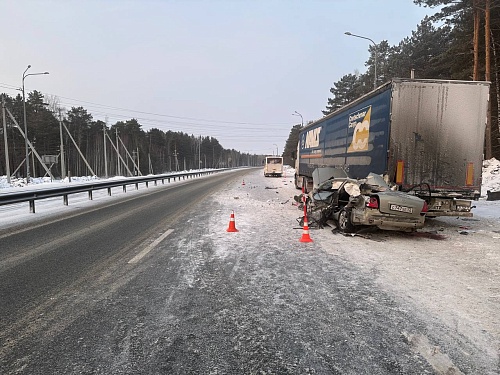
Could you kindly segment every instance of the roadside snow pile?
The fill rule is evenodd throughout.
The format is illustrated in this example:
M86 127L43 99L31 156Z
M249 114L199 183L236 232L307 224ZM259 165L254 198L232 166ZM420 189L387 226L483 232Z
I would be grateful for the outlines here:
M1 193L8 191L1 189L16 188L23 188L38 189L41 187L36 185L44 184L42 185L48 188L50 183L53 186L60 186L60 184L77 183L79 184L92 183L97 180L101 181L108 180L121 180L129 178L125 176L116 176L108 178L102 178L95 176L72 176L70 180L68 177L61 179L52 179L49 177L42 177L30 178L30 184L26 186L26 182L24 178L11 178L10 184L8 183L5 175L0 176L0 189ZM169 175L186 174L184 173L193 172L206 171L206 169L196 169L194 170L188 170L168 172ZM146 176L153 176L151 173Z
M49 177L44 177L30 178L30 185L26 185L26 180L23 178L11 178L11 183L9 184L7 180L6 176L0 176L0 189L15 188L20 188L28 186L35 186L43 184L45 187L48 184L57 185L63 183L75 182L76 183L83 183L89 181L94 181L99 179L98 177L88 176L76 177L72 177L70 182L69 178L53 180Z
M6 179L5 176L0 176L0 189L10 187L10 185L8 184Z
M482 181L481 194L482 198L487 196L487 191L495 192L500 190L500 161L492 157L491 159L483 161Z

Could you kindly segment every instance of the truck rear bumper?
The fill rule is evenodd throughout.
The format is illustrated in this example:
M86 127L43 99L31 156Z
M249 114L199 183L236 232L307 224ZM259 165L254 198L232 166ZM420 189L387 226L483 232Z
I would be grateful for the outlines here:
M446 217L450 216L465 217L471 217L474 215L471 211L472 205L470 200L463 199L449 198L434 198L434 197L430 199L429 209L426 216L433 217Z
M450 211L428 211L426 215L426 216L431 217L473 217L473 213L471 212Z

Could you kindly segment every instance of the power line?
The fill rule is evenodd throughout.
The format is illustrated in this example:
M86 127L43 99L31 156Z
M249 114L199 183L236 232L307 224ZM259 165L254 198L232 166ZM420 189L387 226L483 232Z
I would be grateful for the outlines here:
M0 83L0 87L15 91L20 91L20 88L17 86L10 85L8 84Z
M262 123L240 122L217 120L179 116L143 111L133 110L125 108L106 105L93 102L80 100L48 93L43 94L56 98L56 104L63 107L76 107L80 102L91 108L92 112L92 117L101 117L117 121L127 121L132 119L136 119L143 126L147 128L156 128L162 130L177 131L186 133L197 132L208 134L205 136L216 138L223 138L226 140L238 140L242 138L256 142L278 142L287 136L289 129L281 129L283 125L291 126L294 122L278 123ZM9 90L20 90L16 86L0 83L0 86ZM147 115L145 116L130 116L129 113ZM232 125L231 128L222 128L223 125ZM232 134L230 130L238 131L238 134ZM278 133L285 132L280 136ZM157 118L148 117L147 116L154 116ZM270 133L269 129L274 129Z
M55 96L53 97L61 98L78 103L83 103L92 105L98 107L102 108L129 112L149 115L161 117L165 117L186 120L208 122L225 124L248 125L260 125L264 126L277 125L289 125L291 122L281 123L261 123L243 122L239 122L220 120L205 119L201 118L196 118L181 116L177 116L165 114L134 110L126 108L111 106L83 100L75 99L50 93L45 93L48 95ZM3 83L0 83L0 87L15 90L19 90L19 88L15 86Z

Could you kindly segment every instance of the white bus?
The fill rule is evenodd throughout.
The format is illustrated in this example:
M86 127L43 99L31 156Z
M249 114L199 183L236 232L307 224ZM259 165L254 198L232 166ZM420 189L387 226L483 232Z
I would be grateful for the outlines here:
M281 177L283 174L283 157L275 156L267 156L265 159L264 172L264 176L267 177L272 176L276 176Z

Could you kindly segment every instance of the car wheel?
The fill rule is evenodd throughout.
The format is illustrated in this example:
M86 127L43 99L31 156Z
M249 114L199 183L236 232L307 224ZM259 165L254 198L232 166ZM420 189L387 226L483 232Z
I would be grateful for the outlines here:
M338 219L338 226L341 231L345 233L349 233L353 232L355 228L351 221L351 210L345 209L344 207L339 214Z

